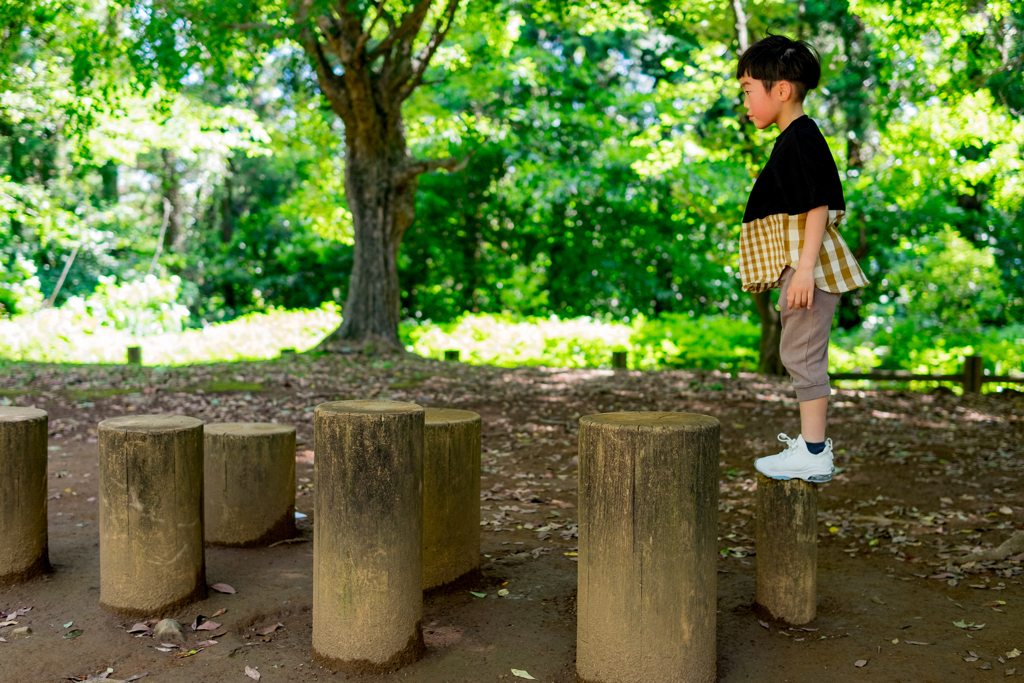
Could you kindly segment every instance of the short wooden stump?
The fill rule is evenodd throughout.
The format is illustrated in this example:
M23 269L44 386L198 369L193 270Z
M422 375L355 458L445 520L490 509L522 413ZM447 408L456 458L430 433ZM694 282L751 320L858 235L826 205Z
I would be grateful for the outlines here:
M719 421L714 418L698 414L658 412L627 412L586 416L580 420L579 463L579 524L577 676L587 683L710 683L716 680L716 620Z
M128 617L156 616L207 596L203 531L203 423L199 419L175 415L119 416L99 424L100 504L100 606L106 610Z
M817 484L798 479L776 480L758 473L757 479L756 581L755 602L772 617L793 625L803 625L816 618L817 585Z
M323 666L348 673L385 673L419 660L425 649L422 636L422 555L424 409L412 403L368 400L331 402L319 405L314 412L314 546L312 655Z
M294 536L296 531L294 518L295 502L295 427L288 425L265 423L221 423L204 425L204 470L205 540L208 546L249 547L265 545Z
M48 415L45 411L33 408L0 407L0 586L15 584L49 571L47 523L47 445Z
M449 583L480 567L480 525L481 415L471 411L427 408L425 412L423 494L424 502L423 525L423 586L425 590Z

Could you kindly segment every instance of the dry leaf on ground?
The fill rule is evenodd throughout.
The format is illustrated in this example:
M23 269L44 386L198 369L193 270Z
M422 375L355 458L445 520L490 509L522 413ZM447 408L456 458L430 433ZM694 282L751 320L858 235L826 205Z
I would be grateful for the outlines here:
M247 676L255 681L259 681L262 675L256 670L248 666L246 666L244 671Z

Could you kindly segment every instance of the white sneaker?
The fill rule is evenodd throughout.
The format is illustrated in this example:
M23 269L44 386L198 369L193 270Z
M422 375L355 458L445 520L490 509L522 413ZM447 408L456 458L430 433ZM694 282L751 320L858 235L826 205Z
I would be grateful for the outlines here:
M831 480L833 472L832 439L826 440L824 450L819 454L810 454L802 435L792 440L785 434L779 433L778 440L787 444L787 448L779 454L761 458L754 461L757 471L769 478L784 480L799 478L810 482L821 483Z

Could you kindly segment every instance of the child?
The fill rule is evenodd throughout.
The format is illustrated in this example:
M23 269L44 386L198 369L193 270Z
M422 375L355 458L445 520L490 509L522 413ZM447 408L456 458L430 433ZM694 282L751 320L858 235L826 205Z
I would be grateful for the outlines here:
M799 478L814 482L830 481L833 471L831 440L825 438L828 398L831 393L828 372L828 343L833 317L841 293L869 283L837 229L846 209L839 175L826 141L814 121L804 114L802 103L807 91L819 85L820 65L816 54L807 43L772 34L751 46L740 58L737 71L749 117L760 130L775 124L780 130L769 159L751 190L743 219L739 261L744 291L758 293L779 287L782 329L780 356L791 375L800 407L801 433L795 440L781 433L778 438L788 447L777 455L757 459L755 468L766 476L778 479Z

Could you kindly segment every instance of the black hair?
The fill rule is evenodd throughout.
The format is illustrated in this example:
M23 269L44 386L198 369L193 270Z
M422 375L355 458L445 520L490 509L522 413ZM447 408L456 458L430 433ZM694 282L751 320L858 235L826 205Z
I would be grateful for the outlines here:
M776 82L786 80L794 85L798 99L802 101L808 91L818 86L821 73L820 58L816 50L804 40L795 41L781 35L769 35L749 47L740 57L735 78L739 79L746 75L753 79L761 81L766 90L770 90Z

